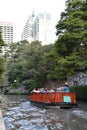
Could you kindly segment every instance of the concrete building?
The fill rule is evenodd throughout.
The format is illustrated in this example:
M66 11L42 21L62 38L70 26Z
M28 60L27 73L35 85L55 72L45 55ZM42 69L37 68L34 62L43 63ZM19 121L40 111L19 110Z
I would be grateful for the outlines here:
M5 44L7 44L7 45L13 42L14 38L14 32L13 23L7 22L0 22L0 30L2 38ZM2 55L4 55L7 48L8 50L8 47L7 46L3 46L5 47L2 47Z
M14 34L13 23L7 22L0 22L0 30L2 38L6 45L7 44L8 45L13 42L14 38L14 36L13 32ZM3 48L2 46L2 55L4 55L5 51L7 48L5 45Z
M33 32L34 30L34 37L33 35L34 40L37 40L42 42L42 44L48 44L52 42L51 39L51 15L46 13L45 11L44 13L42 13L38 14L35 20L34 28Z
M13 41L13 23L7 22L0 22L0 30L2 34L2 38L6 44L12 43Z
M21 40L28 40L29 42L33 41L33 29L34 17L35 17L33 13L32 15L30 15L24 27L23 31L21 35Z
M37 40L42 42L42 44L47 44L52 43L52 39L50 38L52 38L51 25L51 15L46 13L45 11L44 13L40 13L35 16L34 13L30 16L29 17L25 26L23 30L22 37L21 39L24 40L28 40L29 42L34 41L36 41Z

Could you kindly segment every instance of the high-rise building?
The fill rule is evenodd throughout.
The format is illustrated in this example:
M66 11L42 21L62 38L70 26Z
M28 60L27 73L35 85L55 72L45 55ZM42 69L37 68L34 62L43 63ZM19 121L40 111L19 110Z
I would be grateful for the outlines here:
M36 41L37 40L42 42L42 44L47 44L52 43L51 37L52 39L51 26L51 15L46 13L45 11L44 13L40 13L35 16L33 13L28 19L23 31L22 36L22 40L27 40L31 42L32 41Z
M33 15L30 15L27 21L25 26L24 27L21 37L21 40L28 40L29 42L33 41L33 29L34 17L35 17L33 13L31 14Z
M13 23L7 22L0 22L0 33L1 31L3 41L7 44L14 42L13 41Z
M33 36L34 40L37 40L42 42L42 44L48 44L52 42L51 39L52 35L51 37L51 15L46 13L46 12L42 13L41 13L37 15L35 20L34 23L33 33L34 35Z
M0 30L2 38L5 44L9 45L9 44L13 42L13 23L7 22L0 22ZM2 54L3 56L6 50L7 48L8 50L8 46L4 46L3 48L2 46Z

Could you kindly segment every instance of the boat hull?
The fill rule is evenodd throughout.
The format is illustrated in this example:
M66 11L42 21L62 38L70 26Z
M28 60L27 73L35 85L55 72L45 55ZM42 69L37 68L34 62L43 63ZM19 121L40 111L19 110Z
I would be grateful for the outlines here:
M30 102L38 106L40 106L48 108L67 108L76 107L77 106L76 99L76 94L75 93L71 93L57 92L58 93L54 92L56 93L31 93L30 96Z
M31 101L31 103L37 106L43 107L46 108L70 108L77 107L77 103L63 103L65 102L61 103L47 103L39 102Z

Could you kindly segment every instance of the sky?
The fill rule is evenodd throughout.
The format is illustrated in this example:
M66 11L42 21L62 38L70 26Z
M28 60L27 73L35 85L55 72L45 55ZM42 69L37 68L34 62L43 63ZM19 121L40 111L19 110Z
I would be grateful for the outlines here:
M0 21L3 22L12 22L14 26L14 42L22 40L21 39L21 34L26 23L29 16L30 14L31 16L33 9L35 13L35 14L45 12L50 13L52 18L52 25L54 33L55 31L55 26L60 18L61 11L62 12L63 12L65 8L65 1L67 0L0 0Z

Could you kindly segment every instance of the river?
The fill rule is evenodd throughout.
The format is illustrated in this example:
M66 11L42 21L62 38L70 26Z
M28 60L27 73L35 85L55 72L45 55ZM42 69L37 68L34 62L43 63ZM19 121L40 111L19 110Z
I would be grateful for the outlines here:
M29 101L29 96L23 96L9 95L11 96L6 96L7 101L5 102L6 106L3 107L3 111L4 120L6 128L6 130L87 130L87 103L85 102L79 102L77 108L63 109L58 108L54 109L55 108L49 109L47 109L39 107L32 105Z

